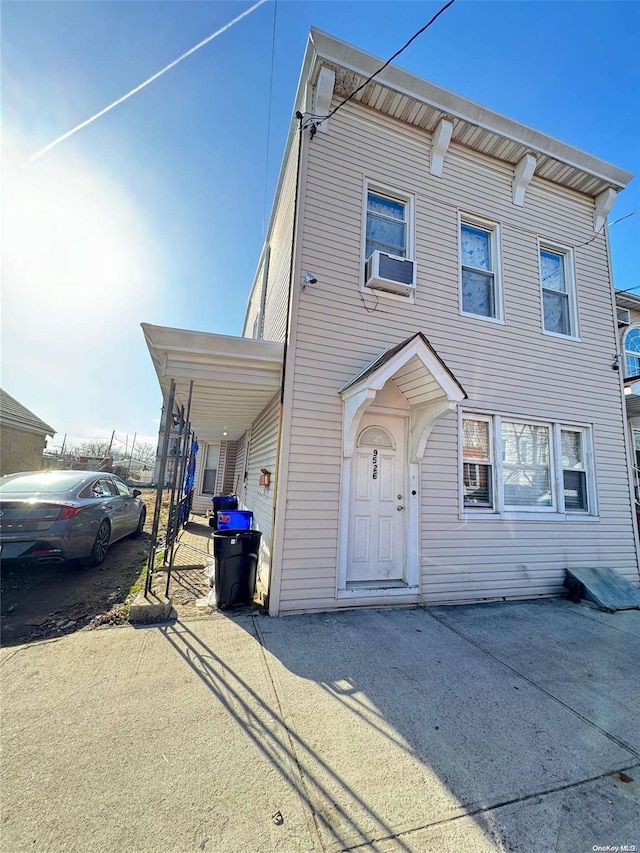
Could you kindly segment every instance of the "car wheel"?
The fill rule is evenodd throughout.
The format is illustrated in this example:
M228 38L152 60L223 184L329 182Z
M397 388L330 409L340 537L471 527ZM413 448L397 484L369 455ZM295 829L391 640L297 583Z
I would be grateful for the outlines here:
M92 549L89 555L86 559L86 564L93 567L100 565L104 562L109 544L111 530L108 522L104 519L99 527Z
M138 524L136 529L132 532L131 537L139 537L143 532L144 527L146 519L146 508L147 507L143 506L140 514Z

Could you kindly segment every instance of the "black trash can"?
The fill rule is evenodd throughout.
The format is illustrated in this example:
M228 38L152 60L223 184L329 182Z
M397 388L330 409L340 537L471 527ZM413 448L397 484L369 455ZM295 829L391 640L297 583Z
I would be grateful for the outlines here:
M237 510L239 502L237 496L233 495L217 495L212 498L213 514L209 519L209 526L217 530L217 512L222 511Z
M260 531L249 530L243 531L221 530L213 534L215 565L214 585L217 604L220 610L252 602L256 584L256 577L261 535Z

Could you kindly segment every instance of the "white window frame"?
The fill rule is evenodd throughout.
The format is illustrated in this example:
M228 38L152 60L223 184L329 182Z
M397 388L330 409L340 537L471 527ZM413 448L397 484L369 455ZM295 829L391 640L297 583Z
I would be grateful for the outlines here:
M496 489L495 476L496 472L493 422L491 417L486 415L464 412L460 420L459 441L459 454L462 461L460 468L460 479L461 501L464 510L470 510L474 513L489 513L494 514L496 510ZM489 451L488 462L478 463L489 467L491 484L490 493L491 506L465 504L464 464L474 464L464 457L464 429L463 425L465 420L472 420L487 423L488 427Z
M204 451L202 457L202 467L199 479L199 495L202 496L216 495L215 488L220 472L220 465L222 444L219 442L212 441L206 443L204 446ZM214 446L218 448L218 459L216 469L216 481L214 484L214 492L204 492L204 483L206 468L207 457L209 448Z
M595 472L595 460L593 450L592 431L590 427L562 422L553 425L556 433L555 442L557 450L557 489L559 497L559 512L564 513L573 520L577 517L592 516L597 514L596 503ZM564 500L564 470L562 463L561 431L579 432L582 437L582 447L587 499L587 510L566 510Z
M636 332L640 332L640 327L637 323L630 325L623 333L622 340L623 376L628 379L629 378L640 380L640 372L636 374L630 374L628 369L627 354L631 357L640 358L640 353L636 353L631 351L627 351L627 339L630 333L634 331Z
M549 422L540 421L528 418L516 418L505 416L497 416L495 420L496 426L496 442L497 450L496 455L499 465L499 477L498 490L501 499L500 504L502 509L510 514L519 513L549 514L558 512L558 496L556 463L556 445L553 424ZM503 422L539 427L547 429L549 437L549 482L551 494L551 504L547 506L523 506L506 504L504 496L504 470L502 428Z
M550 421L499 413L460 408L458 421L459 473L459 515L461 520L490 519L564 521L599 521L597 497L593 425L560 421ZM503 420L510 423L520 423L549 428L550 480L552 505L544 507L512 507L504 503L502 424ZM494 508L464 505L464 474L463 423L465 419L489 421L490 443L493 454L492 485ZM587 510L566 510L564 500L564 470L562 466L561 430L581 432L587 495Z
M493 323L505 325L502 277L502 252L501 227L500 223L477 215L458 210L458 222L457 226L458 240L459 294L459 309L462 316ZM490 247L493 269L488 271L494 274L494 294L495 316L491 317L466 311L463 306L463 273L462 250L462 229L463 225L490 233ZM479 272L487 273L486 269Z
M361 293L373 295L379 299L387 299L415 304L415 292L406 295L390 293L366 287L365 280L366 254L366 239L368 204L368 197L369 191L406 205L406 252L405 259L415 262L415 198L413 194L374 179L365 177L363 184L361 227L361 249L360 282L359 289Z
M537 242L538 254L538 267L540 287L541 326L543 334L566 340L580 340L578 316L579 316L576 286L575 265L575 258L573 248L540 238L539 237ZM544 294L545 290L542 278L542 263L541 254L543 250L554 254L563 256L566 292L568 297L570 333L565 334L545 329Z

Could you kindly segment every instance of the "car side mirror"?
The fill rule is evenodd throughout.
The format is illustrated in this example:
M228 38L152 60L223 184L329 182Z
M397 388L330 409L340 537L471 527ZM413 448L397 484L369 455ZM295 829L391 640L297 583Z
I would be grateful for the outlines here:
M142 494L141 490L137 489L134 489L132 492L133 497L135 498L141 495Z

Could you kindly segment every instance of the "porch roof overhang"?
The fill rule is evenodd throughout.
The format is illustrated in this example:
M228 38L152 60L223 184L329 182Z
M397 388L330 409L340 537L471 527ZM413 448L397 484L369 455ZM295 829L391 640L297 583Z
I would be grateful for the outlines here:
M171 380L176 381L176 398L178 405L187 407L190 385L193 380L190 418L194 431L201 440L236 440L241 436L280 389L284 347L282 343L164 327L143 323L142 328L165 401L168 396Z
M410 439L411 448L410 457L414 463L423 457L428 436L436 420L447 412L456 408L459 402L467 398L466 393L454 375L438 355L424 334L417 333L384 352L340 390L344 405L343 432L343 450L345 458L354 454L359 423L364 412L387 382L392 379L407 401L411 414Z

